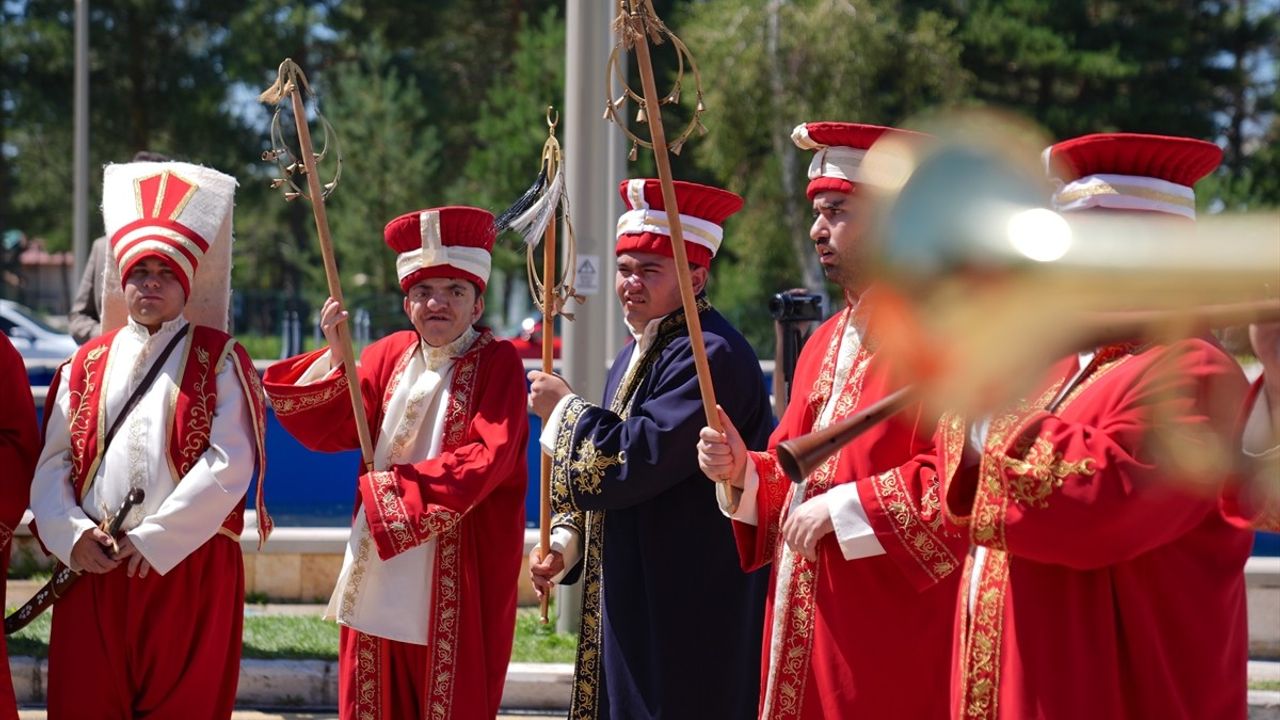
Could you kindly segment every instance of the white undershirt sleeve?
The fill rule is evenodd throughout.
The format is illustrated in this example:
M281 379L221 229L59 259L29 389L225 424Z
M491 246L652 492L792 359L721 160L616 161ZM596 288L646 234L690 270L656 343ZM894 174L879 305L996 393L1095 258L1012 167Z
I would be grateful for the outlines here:
M552 582L559 583L567 574L581 560L580 541L579 533L571 528L563 526L554 527L551 533L551 550L561 553L564 563L564 569L552 578Z
M726 493L728 483L716 483L716 496L721 512L730 519L750 525L758 525L757 493L759 488L759 477L754 462L748 458L746 465L746 470L744 480L744 487L740 495L737 509L731 511L732 505Z
M859 496L857 484L852 482L835 486L819 497L825 498L833 525L835 534L845 560L853 560L885 554L885 550L875 534Z
M554 457L557 435L565 409L572 398L579 397L575 394L570 393L559 400L543 427L539 439L540 445L545 453Z

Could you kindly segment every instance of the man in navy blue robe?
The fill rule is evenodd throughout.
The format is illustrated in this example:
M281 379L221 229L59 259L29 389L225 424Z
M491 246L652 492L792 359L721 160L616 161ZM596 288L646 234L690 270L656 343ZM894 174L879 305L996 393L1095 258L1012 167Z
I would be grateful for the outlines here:
M604 407L573 394L561 377L531 372L530 404L544 419L543 447L553 456L551 504L556 515L550 553L536 546L530 556L531 576L539 595L556 582L584 582L583 606L570 718L755 718L767 574L741 571L728 519L718 509L714 486L697 467L696 443L705 418L679 291L669 227L658 180L625 180L620 190L629 209L618 222L616 290L634 340L614 360L606 385ZM721 223L743 205L740 197L714 187L676 182L676 193L708 360L718 400L752 450L765 448L773 420L757 357L748 342L707 301L701 291L722 236Z

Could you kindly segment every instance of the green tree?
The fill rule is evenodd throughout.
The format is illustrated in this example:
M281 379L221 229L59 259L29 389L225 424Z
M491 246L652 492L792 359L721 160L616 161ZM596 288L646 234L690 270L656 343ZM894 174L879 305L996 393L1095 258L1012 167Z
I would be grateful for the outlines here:
M960 101L971 78L957 67L961 48L953 36L954 23L929 10L906 16L898 12L895 3L864 0L773 0L765 3L713 0L687 6L677 27L700 65L706 89L708 135L693 144L695 160L746 200L746 209L730 220L722 255L734 272L718 271L713 291L716 301L726 307L760 351L773 347L773 330L762 310L771 294L797 285L799 278L811 291L824 287L808 235L808 213L804 197L804 169L809 161L789 141L790 129L804 121L835 120L895 124L930 107Z
M539 169L542 148L547 137L546 117L548 106L557 106L553 118L560 108L564 94L564 22L555 9L549 9L533 20L521 15L508 70L498 75L491 84L476 122L472 125L473 145L455 193L469 203L489 208L497 214L519 197L533 181ZM492 309L501 311L509 301L522 307L524 301L515 294L525 293L525 249L513 235L499 237L494 250L494 267L501 272L503 283L491 285L490 297L497 300ZM557 130L563 138L562 125Z

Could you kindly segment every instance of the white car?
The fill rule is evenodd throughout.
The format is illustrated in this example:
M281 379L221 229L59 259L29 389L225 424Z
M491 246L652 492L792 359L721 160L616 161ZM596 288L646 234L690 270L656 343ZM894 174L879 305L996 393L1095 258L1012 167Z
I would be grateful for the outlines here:
M76 352L78 345L72 337L49 326L27 307L10 300L0 300L0 332L4 333L30 367L31 361L63 361Z

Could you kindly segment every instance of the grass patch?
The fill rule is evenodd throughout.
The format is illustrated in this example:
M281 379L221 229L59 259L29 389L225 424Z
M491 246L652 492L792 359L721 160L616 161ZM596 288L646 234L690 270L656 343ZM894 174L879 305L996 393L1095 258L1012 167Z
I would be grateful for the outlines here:
M511 661L517 662L570 663L574 662L578 637L576 633L564 634L555 632L555 616L554 605L549 613L550 621L545 627L540 623L538 608L518 608L517 613L516 631Z
M1262 680L1258 681L1249 681L1249 689L1257 691L1280 691L1280 680Z
M47 611L36 618L27 626L16 634L7 638L7 648L9 656L28 656L42 659L47 657L51 618L51 614ZM17 609L9 608L5 616Z
M313 659L336 660L338 651L339 625L314 616L251 616L245 618L242 657L261 659Z
M242 657L259 659L308 659L337 660L339 630L338 625L315 616L254 615L245 617ZM555 633L554 622L544 627L539 623L537 608L520 608L517 613L516 635L511 660L518 662L542 662L573 663L578 635ZM8 639L8 651L11 656L47 657L51 614L46 612L17 634Z

